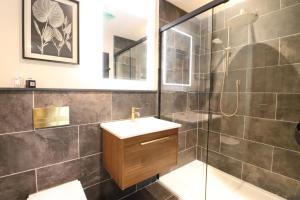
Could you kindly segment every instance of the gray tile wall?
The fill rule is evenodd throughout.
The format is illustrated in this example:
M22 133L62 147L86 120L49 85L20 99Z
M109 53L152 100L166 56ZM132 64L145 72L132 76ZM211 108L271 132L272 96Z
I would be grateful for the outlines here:
M184 15L187 13L187 12L177 7L169 2L165 0L159 0L159 26L161 27Z
M234 117L221 117L211 121L210 126L208 160L209 164L243 180L288 199L300 199L300 172L299 168L300 150L300 145L296 143L294 136L295 128L300 119L300 69L299 65L300 57L299 51L300 47L300 1L294 0L245 0L244 2L214 14L213 38L219 37L227 44L226 20L239 13L240 9L244 9L249 12L257 11L259 16L253 26L236 28L230 32L229 43L232 48L230 60L229 74L226 80L222 104L225 112L232 113L236 107L235 83L237 79L241 80L239 99L239 113ZM224 51L220 45L213 45L212 62L212 76L211 112L220 116L219 105L224 62ZM198 159L203 161L206 157L206 140L207 132L205 125L203 131L198 131ZM204 77L204 82L209 80L208 75L209 63L206 58L210 56L209 52L201 51L200 60L200 76ZM199 110L208 112L208 89L199 94ZM201 38L205 38L206 27L201 26ZM201 50L206 45L201 41Z
M102 166L102 137L101 130L99 125L101 122L129 118L130 116L130 110L132 106L141 107L141 116L153 116L157 115L157 92L106 92L96 91L92 92L62 91L7 91L1 90L0 96L0 199L13 200L25 200L29 194L77 179L81 181L89 200L109 199L111 200L118 199L136 191L138 186L134 186L124 191L119 189ZM32 119L32 107L45 107L46 106L70 106L70 126L33 130ZM152 179L138 185L139 189L155 180L156 179Z
M192 86L190 87L172 86L162 85L161 104L161 118L176 122L182 124L182 126L179 131L179 140L178 165L170 170L173 170L196 159L197 159L197 150L196 150L198 134L198 116L196 111L198 111L198 103L199 69L200 25L200 21L196 19L192 19L187 22L176 27L179 30L191 35L193 40L192 79ZM185 84L188 82L188 74L189 68L188 64L189 58L189 50L185 48L190 45L190 40L178 33L170 29L167 33L167 63L168 69L166 78L170 83ZM186 12L166 1L162 0L160 2L160 27L186 14ZM185 57L181 55L185 53Z

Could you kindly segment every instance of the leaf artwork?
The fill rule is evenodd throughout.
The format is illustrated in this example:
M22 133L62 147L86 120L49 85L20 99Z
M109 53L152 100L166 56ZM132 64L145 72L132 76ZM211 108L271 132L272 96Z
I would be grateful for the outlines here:
M52 40L53 36L53 32L52 28L51 28L48 26L47 26L44 31L43 34L43 38L46 43Z
M67 48L71 51L71 45L69 41L66 41Z
M61 41L58 46L61 48L62 48L65 42L63 41Z
M33 22L36 31L40 37L40 45L37 45L37 48L40 50L41 54L44 54L44 48L48 45L52 45L56 48L57 52L57 56L60 56L60 52L66 43L66 47L71 53L71 44L69 40L71 39L72 27L72 23L68 24L68 18L65 14L59 3L52 0L36 0L32 6L32 12L35 19ZM43 24L43 28L40 29L37 21Z
M53 4L49 17L49 24L53 27L57 28L61 26L63 24L64 20L64 15L63 11L57 2L53 2Z
M62 41L63 40L63 36L62 35L57 28L54 28L53 30L54 36L58 41Z
M68 19L66 15L64 22L65 27L66 26L68 22Z
M64 31L66 34L70 34L72 29L70 28L72 28L70 23L64 30Z
M61 26L64 22L64 14L62 9L58 3L51 0L36 0L33 5L32 8L33 14L36 19L40 22L43 23L47 22L53 27L57 28Z
M34 19L34 21L35 28L37 32L41 37L41 31L40 33L39 27L36 21Z

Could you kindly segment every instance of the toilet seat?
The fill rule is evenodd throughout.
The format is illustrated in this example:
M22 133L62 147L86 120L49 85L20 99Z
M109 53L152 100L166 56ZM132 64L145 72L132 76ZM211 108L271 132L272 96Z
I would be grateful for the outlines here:
M75 181L69 182L55 187L38 192L29 196L27 200L87 200L84 191L80 182L81 181L76 180Z

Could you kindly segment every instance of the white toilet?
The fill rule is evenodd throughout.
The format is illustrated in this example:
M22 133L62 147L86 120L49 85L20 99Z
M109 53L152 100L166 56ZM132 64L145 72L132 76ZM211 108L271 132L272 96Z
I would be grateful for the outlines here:
M84 191L80 182L81 181L76 180L75 181L69 182L52 188L38 192L29 196L27 200L87 200Z

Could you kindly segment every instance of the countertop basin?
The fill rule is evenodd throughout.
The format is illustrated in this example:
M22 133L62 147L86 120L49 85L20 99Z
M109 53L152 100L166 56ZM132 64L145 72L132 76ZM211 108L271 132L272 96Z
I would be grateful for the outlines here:
M109 132L117 137L121 139L124 139L146 134L163 131L177 128L181 127L181 124L176 123L151 117L148 117L144 118L138 118L133 121L131 120L125 120L110 122L105 123L101 123L101 128Z

